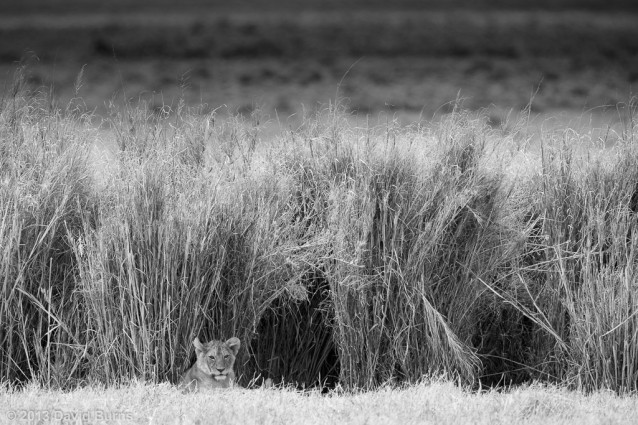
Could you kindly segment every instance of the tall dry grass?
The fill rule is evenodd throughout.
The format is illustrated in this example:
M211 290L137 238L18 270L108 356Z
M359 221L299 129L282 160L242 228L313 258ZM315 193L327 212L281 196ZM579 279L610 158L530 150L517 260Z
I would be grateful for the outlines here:
M194 336L206 339L237 336L243 341L236 367L243 385L260 376L307 386L340 384L348 388L374 388L381 384L418 382L424 375L444 373L463 384L510 384L534 379L565 383L584 389L610 388L619 392L636 391L635 240L638 156L631 142L635 127L620 135L617 146L596 157L567 140L546 140L540 155L519 151L519 133L490 128L483 117L457 111L436 124L357 126L334 104L273 140L262 140L260 116L224 118L178 105L174 111L152 111L143 106L116 108L97 131L93 115L53 107L47 96L29 96L17 82L15 90L4 95L0 111L0 212L2 299L0 310L0 376L11 383L34 379L51 386L72 387L88 382L115 383L133 378L174 382L192 360ZM117 149L106 165L96 165L93 148L108 133Z
M76 273L77 267L68 235L81 232L93 209L91 190L91 172L88 162L90 143L92 132L85 116L53 109L42 93L33 98L27 98L22 88L22 74L18 73L13 90L5 94L0 105L0 275L2 279L2 301L0 305L0 361L2 378L11 382L37 377L49 384L57 384L59 368L77 370L80 366L81 352L85 351L85 327L82 322L86 309L77 291Z

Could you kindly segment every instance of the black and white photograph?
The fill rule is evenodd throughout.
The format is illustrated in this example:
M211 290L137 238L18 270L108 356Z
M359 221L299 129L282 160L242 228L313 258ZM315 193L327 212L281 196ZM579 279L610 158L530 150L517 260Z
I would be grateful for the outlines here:
M638 424L638 0L0 0L0 424L337 424L341 425L472 424Z

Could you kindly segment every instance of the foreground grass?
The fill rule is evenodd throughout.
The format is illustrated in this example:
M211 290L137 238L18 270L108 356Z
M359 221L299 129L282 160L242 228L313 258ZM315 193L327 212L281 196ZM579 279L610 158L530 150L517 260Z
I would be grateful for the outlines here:
M301 393L293 390L236 390L183 396L175 387L166 384L154 385L136 384L115 389L84 388L69 392L50 391L33 386L21 391L0 390L0 423L31 423L26 420L16 422L11 415L49 415L53 420L40 423L61 423L60 419L83 415L92 418L81 423L102 423L101 417L108 423L153 423L213 423L220 424L239 423L250 424L293 423L316 424L336 423L351 424L395 424L418 423L455 424L463 423L482 424L507 424L524 422L530 424L620 424L632 422L638 414L638 397L618 397L610 392L599 392L588 395L555 387L530 386L503 393L494 391L477 394L465 391L451 383L436 382L400 389L384 389L366 393L323 396L316 392Z

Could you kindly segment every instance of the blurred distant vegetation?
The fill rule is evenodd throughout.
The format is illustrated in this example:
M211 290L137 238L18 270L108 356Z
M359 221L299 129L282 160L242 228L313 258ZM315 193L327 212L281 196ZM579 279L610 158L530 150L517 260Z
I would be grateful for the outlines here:
M32 0L23 1L0 5L0 12L22 13L117 12L145 11L152 10L165 12L170 10L198 9L243 11L264 10L349 10L392 9L396 10L409 9L420 9L424 10L461 8L483 10L487 9L552 10L578 9L585 10L638 10L638 4L631 0L537 0L533 1L521 0L398 0L390 2L383 0L279 0L266 2L258 0L185 0L178 2L170 0L140 0L136 1L124 0L112 0L107 2L96 0L58 0L54 1Z
M313 57L326 61L336 57L358 57L363 55L393 57L435 56L443 57L487 56L520 59L527 57L568 57L581 66L593 61L633 61L638 54L638 26L636 20L621 16L601 16L593 13L571 12L550 13L536 12L522 13L498 11L492 12L456 11L446 12L333 14L329 12L301 14L207 15L191 14L175 16L113 16L88 22L82 18L64 20L55 26L44 22L34 25L27 23L0 31L0 57L5 60L18 61L25 50L34 50L41 60L77 58L87 60L95 56L126 58L203 58L207 57L238 58L284 57L303 60Z
M9 81L15 64L32 57L34 65L28 81L34 87L52 87L61 98L72 98L77 75L86 63L84 76L91 91L82 93L87 104L97 107L116 92L125 89L129 98L147 94L184 98L194 104L225 105L251 110L254 102L265 103L271 110L294 111L299 103L325 102L335 91L346 71L356 63L342 87L342 94L350 100L352 110L367 112L383 109L431 112L460 94L471 99L464 105L472 109L492 105L508 108L522 108L529 102L531 93L538 91L534 107L539 111L566 109L578 110L626 101L638 79L638 3L625 0L596 1L590 0L534 1L404 0L396 2L352 0L304 1L283 0L265 3L252 0L232 2L192 0L177 3L168 0L131 2L120 0L106 2L70 0L51 2L27 0L0 6L0 82Z

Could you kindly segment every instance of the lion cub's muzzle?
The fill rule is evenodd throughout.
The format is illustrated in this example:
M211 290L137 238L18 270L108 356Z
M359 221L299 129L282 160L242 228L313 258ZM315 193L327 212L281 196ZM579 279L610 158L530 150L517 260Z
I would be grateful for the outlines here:
M212 374L215 380L221 381L226 379L229 371L224 368L221 369L217 368L212 368Z

